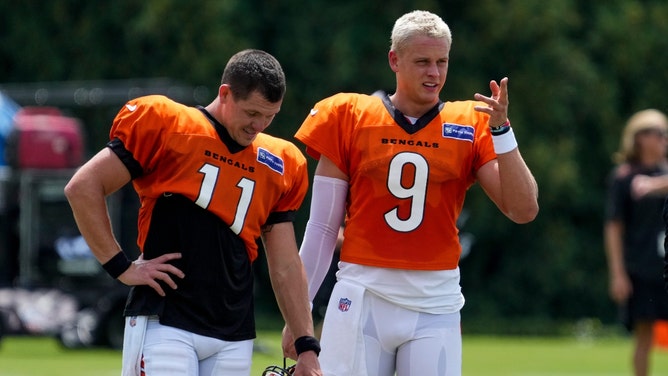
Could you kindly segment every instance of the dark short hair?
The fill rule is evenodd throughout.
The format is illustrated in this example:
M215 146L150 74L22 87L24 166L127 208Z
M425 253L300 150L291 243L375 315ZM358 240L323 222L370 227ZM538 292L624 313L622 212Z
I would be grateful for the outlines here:
M228 84L235 99L240 100L246 100L253 92L258 91L268 102L275 103L283 99L286 89L286 81L284 73L280 64L272 55L264 51L255 49L248 49L239 52L232 56L225 67L220 84Z

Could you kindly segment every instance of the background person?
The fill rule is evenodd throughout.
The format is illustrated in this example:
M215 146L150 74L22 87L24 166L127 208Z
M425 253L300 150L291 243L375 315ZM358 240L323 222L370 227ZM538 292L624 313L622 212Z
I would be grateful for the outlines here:
M668 294L664 291L662 274L665 232L662 217L662 210L667 188L668 161L666 155L668 144L668 121L663 113L654 109L647 109L636 113L630 117L621 135L620 150L613 155L617 164L610 174L604 226L604 240L609 276L609 295L620 308L622 322L628 330L632 331L634 338L633 367L635 376L646 376L649 371L649 357L653 344L653 330L655 319L668 319Z

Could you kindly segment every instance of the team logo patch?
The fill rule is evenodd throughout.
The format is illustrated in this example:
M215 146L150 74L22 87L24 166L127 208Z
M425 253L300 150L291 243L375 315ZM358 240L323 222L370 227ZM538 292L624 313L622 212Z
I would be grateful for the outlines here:
M283 175L284 171L284 161L279 157L271 153L267 150L262 148L258 148L257 161L267 166L271 169Z
M347 312L350 308L352 302L350 299L346 298L340 298L338 305L338 309L342 312Z
M447 138L462 140L466 141L473 142L474 136L474 129L472 126L455 124L451 123L442 123L442 137Z

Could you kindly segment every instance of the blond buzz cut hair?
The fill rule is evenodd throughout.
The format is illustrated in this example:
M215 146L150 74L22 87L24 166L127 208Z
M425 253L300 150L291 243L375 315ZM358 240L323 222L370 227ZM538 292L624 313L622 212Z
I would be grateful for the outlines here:
M409 39L415 36L427 36L433 38L446 38L450 46L452 43L452 36L449 26L437 15L427 11L419 10L415 10L405 14L396 20L391 35L391 50L399 52L405 47Z

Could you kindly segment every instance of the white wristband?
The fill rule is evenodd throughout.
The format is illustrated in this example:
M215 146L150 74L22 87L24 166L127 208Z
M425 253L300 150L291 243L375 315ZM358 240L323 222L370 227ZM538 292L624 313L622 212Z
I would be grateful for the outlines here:
M512 129L511 127L508 131L501 135L495 136L493 134L492 138L494 149L497 155L507 153L513 150L518 147L518 145Z

